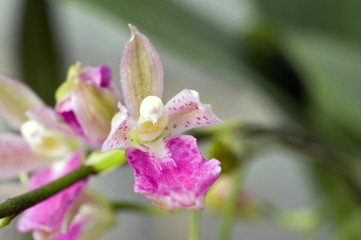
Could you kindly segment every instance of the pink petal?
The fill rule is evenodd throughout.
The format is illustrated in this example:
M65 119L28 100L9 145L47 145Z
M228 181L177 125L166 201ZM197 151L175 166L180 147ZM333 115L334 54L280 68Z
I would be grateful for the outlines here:
M85 222L78 222L71 225L66 233L62 233L56 234L56 236L50 238L49 240L77 240L81 234L82 233ZM34 239L37 239L37 234L35 231L34 236L35 234ZM41 239L43 238L39 238L39 240Z
M134 191L140 193L151 200L158 206L165 209L170 210L178 208L187 208L202 209L205 195L211 184L216 180L219 175L221 170L219 161L215 159L205 161L197 147L196 139L188 135L182 135L168 140L165 144L166 155L161 156L149 151L143 151L134 147L126 149L126 157L129 164L135 170L134 173L135 178Z
M61 233L54 233L48 240L75 240L84 239L82 240L100 239L101 235L114 225L116 219L114 211L101 199L94 195L85 193L80 207L78 212L74 218L67 232ZM42 234L36 231L35 235L38 235ZM34 236L34 239L37 239L36 236ZM43 238L39 238L39 240Z
M169 101L165 106L165 112L169 118L168 128L164 131L167 137L175 136L193 128L201 127L209 125L224 123L213 113L210 105L201 103L198 92L193 90L184 89Z
M132 25L129 25L132 34L131 38L126 45L120 61L120 75L122 91L125 103L130 114L133 118L137 119L139 115L139 108L143 99L148 96L157 96L161 98L163 89L163 67L159 56L155 49L147 37L140 33L136 27Z
M28 120L25 115L25 112L31 108L43 105L42 100L27 86L21 82L11 78L5 75L0 73L0 116L4 118L11 126L18 129L24 121Z
M20 232L27 232L32 230L36 230L48 232L56 232L67 227L65 222L71 220L71 215L74 214L74 205L78 205L77 199L85 186L87 180L83 180L76 183L48 199L25 211L21 218L19 219L17 227ZM29 183L29 189L31 190L37 188L70 172L80 166L81 160L81 152L77 152L64 161L55 163L50 167L38 172L31 176Z
M117 149L124 150L131 146L135 146L137 141L136 128L136 123L133 118L128 116L126 108L119 103L119 107L120 111L113 117L111 125L111 129L110 133L108 137L104 142L102 146L102 152L105 152Z
M81 136L84 136L84 134L83 130L78 121L74 111L74 104L71 97L69 97L58 104L56 108L56 112L61 116L66 124L77 134Z
M21 136L14 134L7 133L9 134L0 134L0 179L16 178L19 174L33 170L39 167L45 165L46 161L33 152L30 148L28 144Z
M27 111L26 116L30 119L38 122L45 126L45 127L53 129L63 133L68 136L73 136L74 134L73 130L63 122L61 120L59 117L52 108L49 107L44 105L44 106L37 107Z
M97 67L86 67L82 68L81 73L78 77L79 80L86 82L93 85L97 87L107 87L110 85L111 81L111 72L110 68L104 65L101 65Z

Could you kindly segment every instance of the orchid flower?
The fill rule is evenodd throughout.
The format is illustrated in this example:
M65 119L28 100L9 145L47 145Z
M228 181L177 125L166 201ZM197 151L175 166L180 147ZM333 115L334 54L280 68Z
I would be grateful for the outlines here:
M67 188L48 199L26 210L18 221L17 227L20 232L26 232L33 231L34 240L42 239L35 236L45 235L43 234L49 235L61 232L67 232L68 227L76 213L80 203L80 197L86 183L86 180L82 180ZM49 167L39 171L32 175L29 180L29 189L31 190L39 187L64 175L77 168L81 163L81 152L77 151L62 162L55 162Z
M45 232L38 231L34 233L34 238L44 240L92 240L99 239L99 237L116 223L116 218L114 213L104 200L97 196L88 192L85 192L81 200L81 204L78 211L71 222L69 226L68 231L64 233L60 232L49 234Z
M178 208L185 208L202 209L205 195L211 184L216 180L220 173L220 162L214 158L206 162L197 147L196 139L188 135L178 135L183 132L193 128L222 123L212 112L210 105L201 103L197 91L185 89L179 93L164 105L161 99L163 88L163 68L160 58L155 49L147 37L140 33L136 27L129 25L132 35L125 48L120 61L120 76L122 92L126 107L119 103L118 107L120 111L113 117L110 134L102 146L102 152L117 149L126 150L126 156L128 163L134 170L135 183L133 190L152 200L155 205L167 210L172 210Z
M109 68L105 66L91 67L87 67L81 68L81 64L78 62L69 68L67 80L59 87L56 93L56 101L57 99L56 111L71 128L79 135L83 137L90 146L100 146L106 138L110 130L111 117L116 113L116 104L118 100L116 93L113 90L111 84L111 72Z
M28 172L49 164L49 161L61 160L67 155L81 146L81 142L76 138L72 130L58 118L56 114L51 108L46 106L34 92L24 84L3 74L0 74L0 110L0 115L12 126L22 134L10 133L0 133L0 179L8 179L17 177L22 173Z

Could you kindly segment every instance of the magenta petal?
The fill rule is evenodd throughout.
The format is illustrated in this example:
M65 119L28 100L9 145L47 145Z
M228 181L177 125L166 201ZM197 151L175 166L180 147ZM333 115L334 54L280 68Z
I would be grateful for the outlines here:
M146 152L136 148L128 148L126 152L126 157L129 164L135 170L134 173L135 178L134 191L140 193L151 200L158 206L164 209L171 210L178 208L185 208L202 209L205 195L211 184L216 180L219 175L221 170L219 161L215 159L205 161L197 147L196 139L189 135L182 135L177 137L170 139L165 143L165 149L167 153L165 156L160 156L152 152Z
M0 134L0 179L13 178L18 177L19 174L33 170L45 164L47 162L42 158L40 157L31 150L28 144L21 136L13 134L7 133L9 134Z
M70 126L75 133L81 136L85 136L84 135L83 131L76 117L74 110L74 104L71 97L69 97L58 105L56 110L59 115L63 118L64 122L68 124L68 126Z
M132 25L129 25L132 35L125 47L120 62L120 78L122 91L125 103L129 112L130 116L136 119L139 117L139 108L143 99L148 96L157 96L161 98L163 90L163 67L159 56L154 47L146 36L140 33L136 27Z
M210 125L224 123L213 113L210 105L201 103L198 92L193 90L184 89L169 101L165 106L165 113L168 115L169 119L168 129L164 131L167 137L175 136L193 128L201 127Z
M99 198L98 196L85 192L82 198L81 204L78 211L72 221L67 231L65 232L59 232L53 233L50 237L45 239L52 240L90 240L101 239L100 236L112 227L113 227L116 221L116 216L114 211L103 198ZM42 240L44 233L39 231L33 232L34 239Z
M20 232L27 232L33 230L38 230L48 232L55 232L67 227L65 225L73 209L72 208L77 204L77 200L85 185L86 180L83 180L76 183L48 199L25 211L21 218L19 219L17 227ZM65 161L52 164L52 166L36 173L32 175L29 181L29 186L30 190L37 188L66 174L79 167L81 162L81 152L77 152Z
M93 85L97 87L107 87L110 85L111 81L111 72L110 68L104 65L100 65L102 66L94 67L86 67L82 68L81 74L78 76L79 80L86 82Z

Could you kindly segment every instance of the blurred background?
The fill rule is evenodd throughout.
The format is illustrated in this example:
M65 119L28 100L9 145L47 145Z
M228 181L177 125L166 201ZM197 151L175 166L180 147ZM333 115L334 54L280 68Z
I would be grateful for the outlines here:
M361 176L360 172L361 140L361 1L355 0L334 1L330 0L166 0L62 0L0 0L0 71L26 82L50 105L54 104L54 91L65 79L68 67L76 61L92 66L106 64L112 68L114 82L119 85L118 66L122 50L130 35L127 24L131 23L150 38L162 58L165 72L164 102L185 88L199 90L202 102L211 104L214 112L229 126L201 142L204 154L209 158L217 156L222 162L222 166L242 166L245 170L242 186L254 201L257 210L245 204L245 211L236 214L231 239L263 240L334 239L361 240ZM119 211L117 227L108 232L102 239L187 239L188 211L168 216L155 217ZM132 193L133 174L131 169L124 167L105 176L91 179L92 188L110 198L148 203L142 196ZM201 214L201 239L216 239L222 213L222 206L206 208ZM0 231L0 238L6 240L27 239L17 232L14 224ZM230 139L235 139L238 145L231 147ZM4 132L8 127L2 122L1 128Z

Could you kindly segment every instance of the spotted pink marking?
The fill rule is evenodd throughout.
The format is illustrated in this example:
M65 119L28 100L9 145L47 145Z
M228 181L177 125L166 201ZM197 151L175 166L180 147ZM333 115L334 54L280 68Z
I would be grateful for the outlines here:
M177 128L177 125L175 124L173 124L173 128Z

